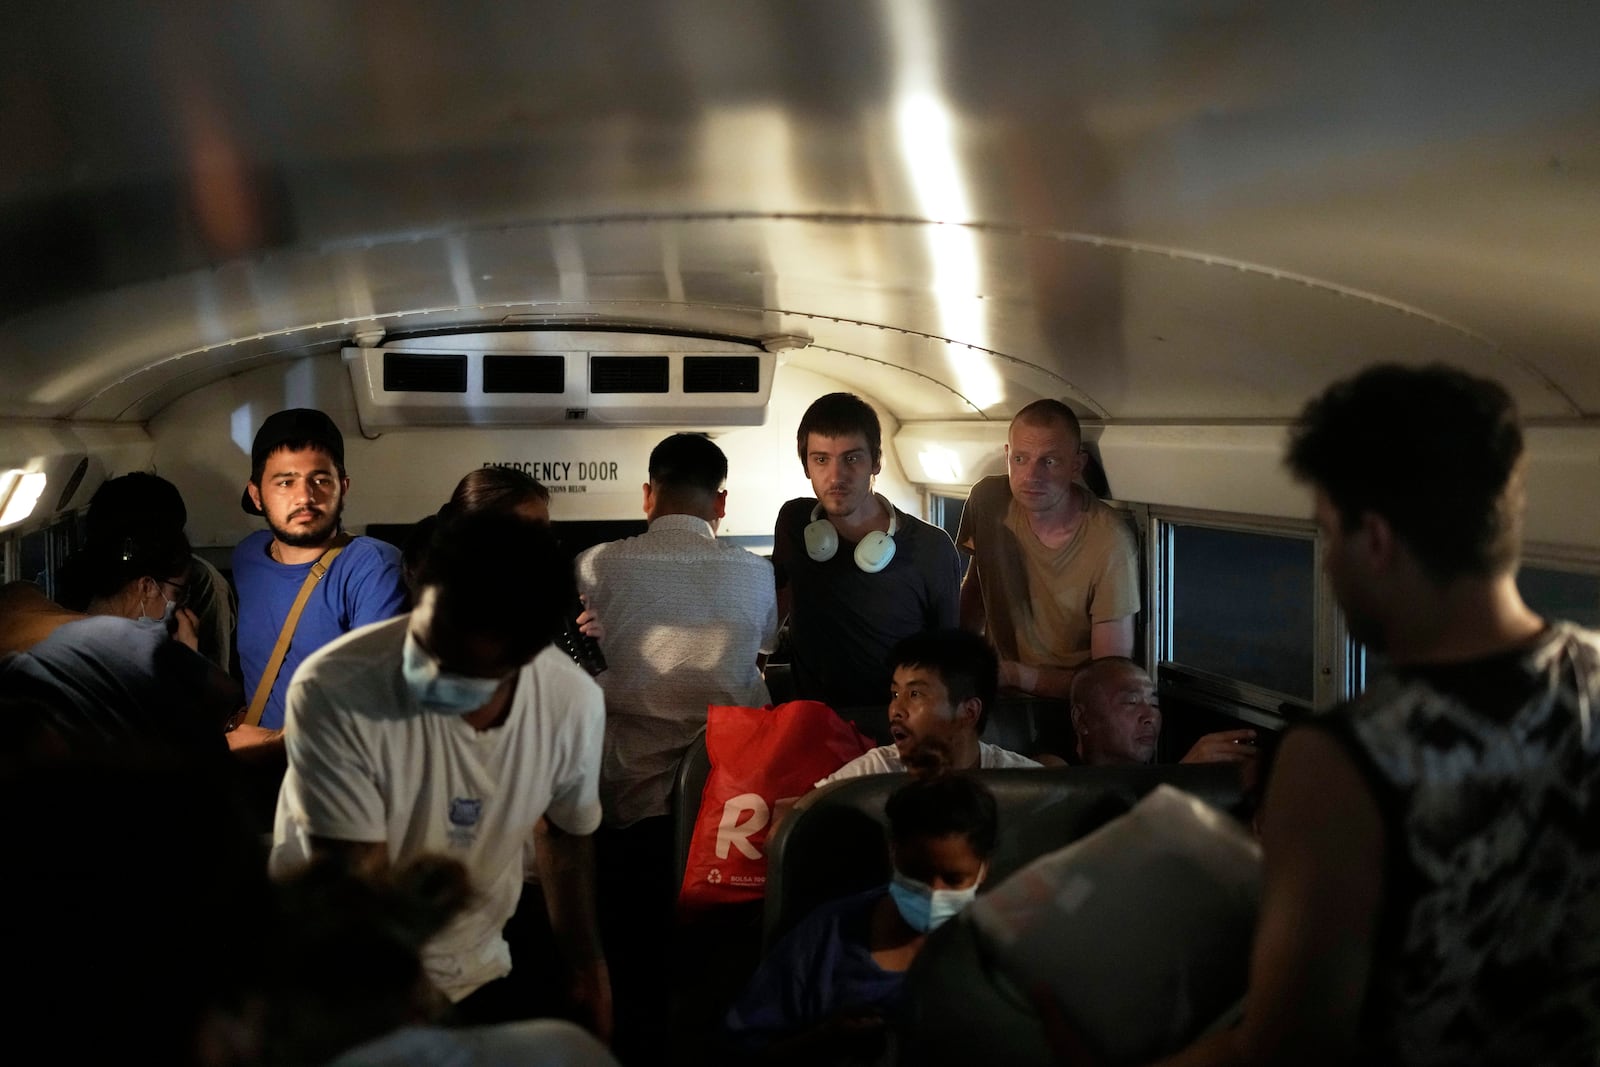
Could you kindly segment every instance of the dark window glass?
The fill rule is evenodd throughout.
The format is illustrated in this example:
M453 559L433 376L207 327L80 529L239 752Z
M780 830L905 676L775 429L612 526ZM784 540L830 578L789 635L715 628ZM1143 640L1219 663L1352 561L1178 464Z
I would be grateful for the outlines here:
M51 532L47 529L39 529L24 535L20 540L17 575L21 579L36 582L42 590L47 588L48 546Z
M953 542L956 538L965 498L932 493L931 497L933 514L932 518L951 538Z
M1519 592L1530 608L1547 619L1570 621L1586 627L1600 629L1600 575L1583 574L1530 565L1525 565L1518 571L1517 580ZM1362 647L1362 688L1386 667L1386 660L1381 655Z
M1310 539L1179 525L1173 528L1171 659L1178 663L1310 701L1313 695L1315 630L1314 609L1314 544Z
M1364 645L1358 646L1361 659L1360 685L1358 691L1363 691L1367 688L1370 681L1388 668L1387 658Z
M1600 575L1574 573L1529 565L1522 567L1517 576L1517 585L1523 598L1530 608L1546 618L1571 621L1587 627L1600 629Z
M955 541L958 533L962 511L965 505L965 498L931 493L932 520L938 525ZM969 556L964 552L959 554L964 574L969 562Z

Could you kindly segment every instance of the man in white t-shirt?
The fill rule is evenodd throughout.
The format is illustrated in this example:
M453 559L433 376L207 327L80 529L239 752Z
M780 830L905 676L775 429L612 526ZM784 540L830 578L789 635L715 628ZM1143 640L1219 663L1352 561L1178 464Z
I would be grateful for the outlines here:
M522 1001L506 978L513 964L501 931L523 888L523 848L543 816L535 846L553 928L575 976L574 991L602 1039L610 1036L610 984L594 918L592 834L602 820L598 786L604 719L602 691L552 643L576 594L571 568L547 531L512 515L470 515L438 530L424 563L416 609L410 615L360 628L317 651L296 671L287 696L286 738L289 764L276 813L271 869L279 876L314 858L370 869L425 853L444 854L466 865L476 892L475 903L423 949L426 972L466 1022L491 1022L533 1014L536 1004Z
M982 637L964 630L942 630L915 634L899 642L889 655L892 678L889 718L893 744L873 749L816 783L817 787L850 777L906 771L905 759L918 745L930 742L948 751L951 770L1040 767L1034 760L979 740L997 695L999 666L995 651Z

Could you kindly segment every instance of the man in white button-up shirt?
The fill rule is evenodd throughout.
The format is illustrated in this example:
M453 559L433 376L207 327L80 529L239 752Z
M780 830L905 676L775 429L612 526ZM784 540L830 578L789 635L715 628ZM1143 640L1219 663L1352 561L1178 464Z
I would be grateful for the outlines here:
M603 645L609 668L597 678L605 691L608 715L601 788L607 826L626 827L647 818L668 815L673 768L706 720L707 704L763 705L770 699L757 662L760 653L771 650L778 626L770 563L743 548L716 540L715 531L725 511L727 459L718 446L701 435L675 434L658 444L650 456L650 481L642 488L649 528L644 534L588 549L577 559L580 590L607 627Z
M778 622L772 569L767 560L714 536L726 506L727 459L719 447L702 435L681 433L666 438L652 450L643 500L649 526L644 534L588 549L577 560L579 588L606 627L602 645L609 667L597 678L605 691L607 719L600 791L607 826L597 837L603 929L611 944L628 944L628 958L654 962L646 946L668 930L675 891L670 802L675 766L706 721L708 704L762 706L770 699L757 661L776 641ZM629 1034L647 1048L652 1021L637 1014L651 1011L662 997L646 973L633 985L623 963L615 972L618 1011Z

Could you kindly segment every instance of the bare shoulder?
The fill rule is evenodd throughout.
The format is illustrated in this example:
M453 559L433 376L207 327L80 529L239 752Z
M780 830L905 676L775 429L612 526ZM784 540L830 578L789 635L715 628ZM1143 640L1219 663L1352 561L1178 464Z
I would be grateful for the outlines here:
M1378 800L1351 754L1333 734L1323 729L1304 728L1291 731L1280 745L1269 786L1264 823L1264 845L1271 849L1275 843L1280 855L1309 849L1319 854L1380 853L1383 831Z

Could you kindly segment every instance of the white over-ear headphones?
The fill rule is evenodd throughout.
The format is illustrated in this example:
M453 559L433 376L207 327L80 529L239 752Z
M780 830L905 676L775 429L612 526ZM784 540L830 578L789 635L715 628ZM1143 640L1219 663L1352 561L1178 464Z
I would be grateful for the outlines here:
M874 494L890 517L888 531L871 531L858 543L853 554L855 565L865 573L879 573L894 559L896 548L894 537L897 531L897 514L895 508L880 494ZM804 539L808 556L814 561L823 562L832 559L838 550L839 540L837 531L831 522L823 516L823 504L819 501L810 514L811 520L804 530Z

